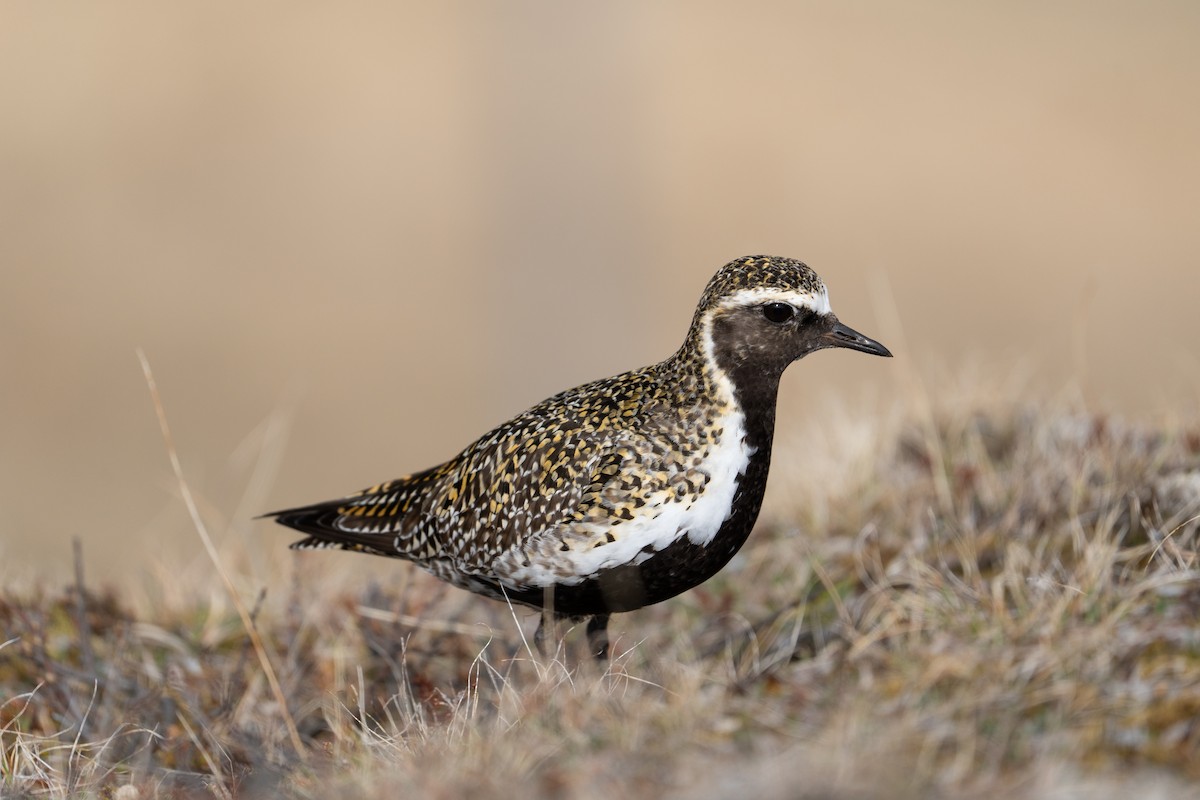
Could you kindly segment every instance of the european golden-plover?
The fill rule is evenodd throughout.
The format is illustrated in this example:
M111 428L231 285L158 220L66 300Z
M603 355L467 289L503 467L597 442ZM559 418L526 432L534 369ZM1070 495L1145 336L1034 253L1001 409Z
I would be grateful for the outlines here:
M789 364L818 349L840 347L890 357L885 346L842 324L831 311L826 287L814 271L796 259L750 255L727 264L707 283L682 348L660 363L560 392L488 433L444 464L375 486L349 497L269 514L279 523L307 534L294 549L337 548L409 560L449 583L487 596L549 610L559 618L588 619L587 636L593 654L607 658L609 616L663 601L702 583L722 568L746 541L759 513L768 474L780 377Z

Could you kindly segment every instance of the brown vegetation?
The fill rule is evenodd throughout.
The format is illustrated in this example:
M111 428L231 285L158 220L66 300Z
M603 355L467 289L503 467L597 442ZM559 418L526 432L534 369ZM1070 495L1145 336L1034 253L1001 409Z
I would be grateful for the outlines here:
M395 584L361 586L351 571L358 556L289 553L271 585L251 587L238 570L245 553L221 552L287 702L280 708L235 603L214 575L210 586L163 586L153 604L114 589L5 590L0 598L0 792L6 796L95 797L397 796L648 797L1057 797L1069 789L1094 796L1185 796L1200 780L1200 546L1200 427L1145 427L1082 411L962 407L879 432L862 463L843 479L797 487L797 512L763 520L743 555L713 581L681 598L613 621L615 661L603 671L581 657L581 632L567 632L559 659L539 659L521 636L528 615L451 590L397 562Z

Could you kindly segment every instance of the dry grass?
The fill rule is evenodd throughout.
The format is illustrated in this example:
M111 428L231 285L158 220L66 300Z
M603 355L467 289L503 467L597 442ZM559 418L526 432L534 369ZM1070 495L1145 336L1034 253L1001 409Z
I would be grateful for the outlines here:
M580 658L581 631L568 632L560 658L547 662L532 655L510 609L450 590L398 563L394 583L360 585L355 555L289 554L267 580L251 580L245 546L228 545L219 553L278 678L288 709L279 707L233 598L217 589L163 581L152 602L130 590L6 590L0 600L0 791L4 796L97 797L541 797L1063 797L1187 797L1200 781L1200 540L1200 426L1143 427L1080 411L958 406L877 432L859 465L834 481L809 481L795 490L795 512L763 520L745 553L712 582L674 601L614 620L616 659L605 671ZM303 750L291 745L287 717L295 721Z

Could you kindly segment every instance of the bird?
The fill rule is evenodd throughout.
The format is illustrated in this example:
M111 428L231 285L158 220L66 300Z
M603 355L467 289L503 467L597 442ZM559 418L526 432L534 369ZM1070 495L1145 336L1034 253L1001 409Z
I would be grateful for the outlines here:
M884 357L893 355L885 346L842 323L832 311L825 282L801 260L760 255L737 258L719 269L704 288L682 346L662 362L560 392L488 432L445 463L367 488L350 496L263 515L306 535L291 549L340 549L408 560L450 584L491 598L543 610L534 641L545 653L545 629L559 620L587 621L586 638L593 657L608 660L610 616L659 603L703 583L723 568L745 543L759 515L768 476L781 375L792 362L821 349L844 348Z

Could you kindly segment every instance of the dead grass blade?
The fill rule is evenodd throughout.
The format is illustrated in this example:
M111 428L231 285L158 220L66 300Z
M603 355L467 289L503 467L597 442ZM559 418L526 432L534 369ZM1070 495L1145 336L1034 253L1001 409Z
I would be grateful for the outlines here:
M167 453L183 499L195 528L214 567L220 576L250 638L261 666L283 717L294 751L301 761L306 760L306 751L288 706L286 698L256 627L229 576L225 570L199 511L183 472L170 430L165 411L149 362L143 350L138 348L137 353L155 408Z

